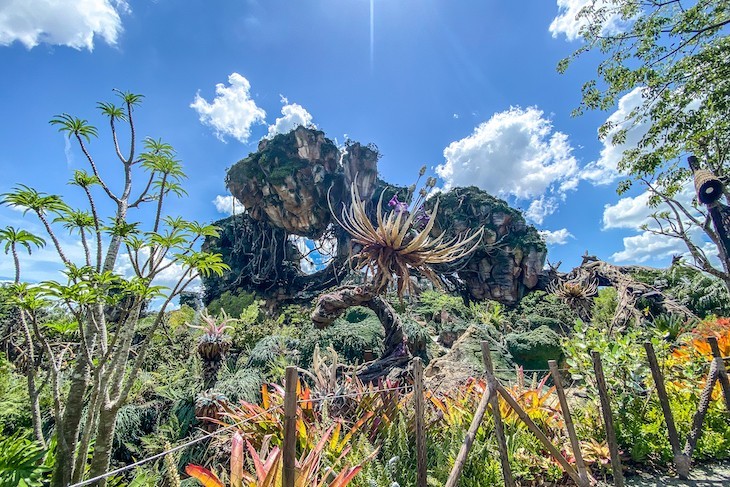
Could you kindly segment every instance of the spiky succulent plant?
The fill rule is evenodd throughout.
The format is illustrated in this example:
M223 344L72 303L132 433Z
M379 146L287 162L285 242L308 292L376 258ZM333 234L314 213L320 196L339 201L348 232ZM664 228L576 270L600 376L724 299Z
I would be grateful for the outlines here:
M591 316L591 310L593 302L593 297L597 294L598 281L592 281L584 282L575 280L569 281L560 279L548 285L548 291L554 294L564 302L574 311L575 311L582 320L589 320Z
M210 432L215 430L217 426L215 422L210 420L221 420L221 414L228 402L228 398L223 394L212 391L207 391L198 395L195 401L195 415L203 424L203 429Z
M203 372L204 388L210 388L215 383L223 356L227 353L231 346L231 337L225 332L234 328L228 324L236 319L229 318L223 311L222 318L219 324L216 318L203 311L200 316L203 325L187 325L192 328L202 330L203 334L198 339L197 351L203 363Z
M353 243L362 247L352 258L355 270L364 270L371 281L374 291L379 294L385 292L390 284L395 284L399 297L414 291L410 273L414 272L440 286L441 282L432 265L452 262L469 254L478 246L483 232L483 228L446 240L444 233L432 239L431 234L439 204L437 200L429 216L423 205L430 189L435 183L435 179L429 178L425 187L418 192L419 196L409 209L408 203L398 201L397 196L389 202L390 210L384 214L383 205L384 191L380 196L376 210L376 226L370 220L356 184L351 184L351 201L349 206L343 207L340 217L331 209L337 221L351 236Z
M234 328L227 324L236 320L226 316L224 311L222 320L219 324L216 318L203 311L200 316L203 323L202 325L189 325L189 327L203 331L203 333L198 340L198 352L203 360L214 360L227 352L231 345L231 337L225 332Z

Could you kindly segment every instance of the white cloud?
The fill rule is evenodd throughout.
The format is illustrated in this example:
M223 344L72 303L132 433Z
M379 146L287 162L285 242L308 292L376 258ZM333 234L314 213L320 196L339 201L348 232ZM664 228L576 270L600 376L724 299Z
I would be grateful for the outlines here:
M551 197L546 198L543 194L540 198L533 200L524 214L525 218L537 224L542 224L545 217L555 212L558 207L558 199Z
M616 262L621 262L642 263L650 260L659 260L668 258L674 255L681 255L687 252L687 248L680 239L670 238L645 231L640 234L623 238L624 249L612 255L612 259Z
M670 207L664 203L661 203L655 207L649 206L650 192L647 190L638 195L631 197L623 197L615 205L605 205L603 217L603 229L613 229L617 228L628 229L641 229L641 225L648 224L652 225L651 215L658 212L669 211ZM686 183L682 189L673 198L690 212L695 217L701 219L701 215L692 205L692 201L695 195L694 187L691 181Z
M693 261L685 244L681 239L662 235L657 235L648 230L659 230L658 224L650 217L655 213L670 211L670 207L663 202L655 207L648 206L650 194L647 190L635 196L621 198L616 204L604 206L603 223L603 229L622 229L635 230L637 234L628 236L623 238L623 249L613 254L611 258L617 262L626 262L641 263L650 260L658 262L674 255L683 255L689 261ZM718 265L716 248L700 228L692 224L683 214L682 220L692 241L699 245L711 262ZM694 196L694 185L689 181L674 198L686 208L692 215L700 221L704 221L704 217L692 206L692 200Z
M477 126L472 134L460 140L451 143L444 151L445 163L436 167L436 172L445 182L444 191L456 186L476 186L490 193L504 197L513 196L518 199L533 199L526 216L538 222L556 209L558 198L565 198L565 192L576 188L578 177L578 164L572 154L573 150L566 135L553 129L552 123L544 117L543 112L535 107L526 108L513 107L506 111L494 114L489 120Z
M567 243L568 238L576 238L565 228L561 228L563 229L553 231L547 230L542 230L538 231L548 245L563 245Z
M236 215L241 214L245 212L245 208L234 196L230 195L217 195L213 202L215 206L217 211L222 214L231 215L235 212Z
M601 185L611 183L621 176L618 168L618 164L626 150L637 146L647 132L649 127L647 123L639 123L632 125L627 125L626 118L644 102L642 94L644 87L637 87L619 99L617 110L609 116L606 122L613 125L602 142L603 146L598 160L590 163L581 171L581 178L590 181L594 184ZM622 143L614 144L612 139L621 129L626 129L625 138Z
M265 124L266 111L256 105L255 101L250 96L250 82L240 74L234 72L228 77L229 87L222 83L216 84L216 96L211 103L202 98L199 91L190 107L196 110L202 123L211 127L219 140L224 141L226 136L232 137L245 144L251 135L251 129L254 124Z
M581 37L581 30L587 25L589 20L587 17L580 15L584 7L593 6L598 9L611 7L612 2L605 0L557 0L558 14L553 20L550 25L549 30L554 38L556 38L563 33L568 41L573 41ZM605 17L602 30L602 34L612 34L620 32L623 28L625 23L621 20L621 16L615 12L615 8L605 11Z
M268 131L267 138L272 138L278 134L287 133L300 126L317 128L312 122L313 117L305 108L298 104L294 103L290 103L286 97L281 96L281 100L283 105L281 110L282 116L276 119L275 123L269 126Z
M50 0L8 0L0 2L0 45L7 46L17 41L30 49L41 43L56 45L63 45L77 49L93 50L95 36L101 37L108 44L115 45L122 30L120 13L129 13L129 5L124 0L76 0L72 1Z
M607 204L604 208L603 219L603 229L625 228L632 229L639 229L643 224L648 223L649 216L657 210L648 206L650 194L646 191L636 196L622 198L615 204L611 205Z

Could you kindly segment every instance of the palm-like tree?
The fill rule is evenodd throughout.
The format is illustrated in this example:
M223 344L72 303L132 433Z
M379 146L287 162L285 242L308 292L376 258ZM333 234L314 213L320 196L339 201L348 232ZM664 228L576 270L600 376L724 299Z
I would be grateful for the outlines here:
M3 229L0 229L0 243L5 242L4 249L5 255L10 251L14 259L15 273L15 284L18 284L20 280L20 265L18 253L18 245L22 246L26 248L28 254L32 254L32 246L39 248L45 246L45 240L25 230L13 228L11 225Z
M32 210L36 214L43 224L48 234L51 238L59 255L65 264L71 263L66 257L50 225L48 218L49 214L61 215L69 211L68 207L58 195L50 195L21 184L15 187L13 192L3 194L0 200L0 204L6 204L15 207L23 208L23 215Z
M35 382L36 368L36 360L33 340L24 311L20 309L19 316L27 347L26 353L28 358L26 374L28 382L28 390L31 401L31 410L34 432L38 441L45 446L45 442L42 430L42 423L39 399L40 394ZM14 260L15 272L15 285L20 287L20 264L18 254L18 245L25 247L28 253L32 254L32 246L39 248L45 246L45 240L25 230L20 230L10 226L0 230L0 243L5 242L4 249L5 253L11 252Z

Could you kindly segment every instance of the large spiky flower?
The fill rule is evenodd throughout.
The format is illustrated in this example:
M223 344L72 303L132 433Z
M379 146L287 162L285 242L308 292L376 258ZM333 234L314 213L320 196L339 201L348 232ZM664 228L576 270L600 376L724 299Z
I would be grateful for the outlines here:
M437 286L441 286L441 280L433 269L432 265L452 262L469 254L478 246L483 232L483 227L470 234L464 233L447 241L443 233L434 239L430 235L438 209L439 202L437 200L425 226L418 224L425 220L422 199L417 200L414 211L410 212L398 205L391 205L393 209L384 214L383 209L384 191L380 196L376 210L377 228L370 220L367 214L365 205L360 196L357 186L353 183L351 187L351 204L343 208L339 219L333 209L336 221L351 235L353 242L362 246L361 250L352 257L355 270L365 270L376 293L384 293L390 284L396 284L399 297L414 289L410 278L412 270L430 280Z
M226 316L224 311L222 320L219 324L215 317L211 316L204 311L200 314L200 318L204 324L199 326L187 325L193 328L198 329L204 332L198 339L197 351L202 360L204 388L210 388L216 382L218 373L223 357L231 347L231 337L225 332L234 328L227 324L235 320Z
M551 283L548 287L548 291L554 294L564 302L574 311L575 311L582 320L589 320L591 316L591 310L593 302L593 298L597 292L598 283L596 280L585 282L575 280L569 281L559 279Z

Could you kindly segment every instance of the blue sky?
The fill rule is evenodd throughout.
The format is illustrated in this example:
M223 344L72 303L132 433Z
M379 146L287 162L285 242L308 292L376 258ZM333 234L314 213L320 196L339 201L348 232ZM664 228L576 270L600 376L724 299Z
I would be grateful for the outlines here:
M104 132L105 122L94 108L97 101L112 100L114 87L147 96L137 115L138 132L173 144L190 178L185 185L190 196L176 204L173 212L207 222L224 217L213 201L226 195L223 179L226 168L254 151L260 138L300 123L312 123L341 144L346 137L365 143L374 142L382 152L381 177L394 183L411 184L422 164L427 164L443 188L474 183L524 210L530 221L548 234L550 262L562 261L564 270L578 264L585 250L611 262L665 265L672 254L685 252L681 245L640 231L649 213L640 189L623 197L616 196L616 162L623 149L597 139L597 128L605 119L627 113L640 99L636 92L628 93L613 111L588 113L576 119L569 114L579 103L581 84L595 75L596 55L585 55L562 76L555 71L557 62L580 46L575 14L587 0L512 2L490 0L265 0L212 1L134 0L8 0L0 2L0 95L4 116L0 122L0 193L20 183L74 198L74 190L65 184L74 170L83 167L83 155L47 122L55 114L66 112L88 119ZM50 249L26 261L27 279L43 279L53 269ZM90 146L106 173L117 171L108 139L103 137ZM32 219L5 207L0 208L0 226L34 226ZM0 279L12 277L11 260L0 255ZM626 138L629 145L641 135L640 126Z

